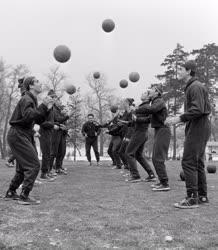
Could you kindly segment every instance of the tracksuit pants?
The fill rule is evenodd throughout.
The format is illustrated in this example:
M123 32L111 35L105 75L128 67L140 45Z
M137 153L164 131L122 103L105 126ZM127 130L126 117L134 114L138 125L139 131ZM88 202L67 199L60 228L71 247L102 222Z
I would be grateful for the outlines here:
M138 173L137 164L136 162L137 160L148 174L149 175L154 175L150 165L146 159L144 153L144 145L148 138L148 132L146 131L135 131L132 136L126 150L127 160L128 160L128 164L132 178L140 178L139 171Z
M98 137L86 137L85 141L85 145L86 155L88 161L91 162L91 147L93 148L95 155L96 160L98 163L100 159L100 155L98 151Z
M22 189L27 193L29 193L32 189L40 169L40 163L38 157L37 151L35 145L34 137L31 133L17 128L11 127L9 130L7 137L8 143L10 147L12 152L15 157L18 164L16 166L16 171L15 175L11 181L9 189L15 191L23 182Z
M210 134L211 130L209 120L207 116L205 116L190 122L186 124L185 136L184 149L182 161L182 167L184 172L187 192L187 197L207 196L207 186L204 161L205 150L206 144L209 139Z
M52 143L52 132L54 132L50 129L40 129L40 136L39 138L41 151L42 153L41 171L44 174L49 172L50 170L51 155Z
M155 128L154 142L153 146L152 161L158 177L161 184L166 185L168 184L168 178L165 163L166 158L167 160L168 151L170 143L170 139L171 135L170 128L166 127L161 127L159 128Z

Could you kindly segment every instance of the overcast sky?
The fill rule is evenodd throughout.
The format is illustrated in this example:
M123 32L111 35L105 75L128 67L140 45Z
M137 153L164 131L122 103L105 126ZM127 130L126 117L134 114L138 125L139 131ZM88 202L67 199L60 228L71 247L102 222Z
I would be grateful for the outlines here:
M81 87L83 94L88 89L85 83L85 75L92 71L97 70L104 72L108 80L108 86L117 89L116 94L125 97L132 96L138 101L143 90L152 83L157 82L154 76L162 72L160 65L164 58L175 48L177 43L182 44L187 51L200 48L205 44L218 41L218 33L216 29L218 22L218 0L213 0L0 0L0 22L1 26L0 33L0 54L9 65L25 64L29 67L33 74L42 79L44 74L48 71L49 67L55 63L53 56L53 49L60 44L66 44L71 50L72 57L70 61L61 65L61 69L66 72L74 84ZM139 83L129 83L129 87L125 89L119 88L119 80L126 78L131 71L138 71L141 77ZM104 33L101 27L103 19L112 18L116 25L115 30L110 33Z

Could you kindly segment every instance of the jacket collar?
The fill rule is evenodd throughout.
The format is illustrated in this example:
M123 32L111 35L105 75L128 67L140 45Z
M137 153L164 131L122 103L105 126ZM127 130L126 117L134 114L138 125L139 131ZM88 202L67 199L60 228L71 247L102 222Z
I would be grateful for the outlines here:
M152 99L152 103L157 99L161 99L163 97L161 96L157 96Z
M37 99L31 92L27 91L26 90L25 95L28 95L34 102L37 107L38 101L37 103Z
M143 106L145 104L150 104L150 101L146 101L142 102L139 106Z
M183 90L187 91L186 90L193 82L197 80L197 78L196 77L192 77L187 83L185 89Z

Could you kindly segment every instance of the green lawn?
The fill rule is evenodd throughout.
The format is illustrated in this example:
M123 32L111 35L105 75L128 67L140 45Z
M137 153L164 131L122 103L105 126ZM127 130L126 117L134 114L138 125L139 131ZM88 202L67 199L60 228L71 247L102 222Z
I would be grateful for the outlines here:
M180 163L168 161L167 166L172 190L168 192L157 193L152 192L149 183L126 183L119 170L113 170L107 166L109 162L103 162L102 167L90 166L85 162L74 163L70 162L65 162L69 174L65 176L59 176L55 182L43 184L34 188L32 195L41 199L41 204L37 206L23 206L14 201L5 201L0 198L0 249L14 249L18 250L33 249L71 249L75 250L120 249L126 250L131 249L218 249L218 181L217 174L207 174L210 205L191 210L178 210L173 207L173 203L185 197L184 182L179 181ZM1 193L4 194L15 169L7 168L1 163L1 170L0 183ZM169 243L165 242L165 236L172 235L173 241ZM146 176L139 166L142 177Z

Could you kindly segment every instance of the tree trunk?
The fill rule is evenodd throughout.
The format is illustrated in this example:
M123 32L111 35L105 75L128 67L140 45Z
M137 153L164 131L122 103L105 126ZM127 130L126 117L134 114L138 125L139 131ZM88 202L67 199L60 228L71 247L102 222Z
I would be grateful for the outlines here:
M0 138L0 144L1 158L4 159L5 159L5 158L2 145L2 140Z
M176 125L173 125L173 160L176 160L176 150L177 152L176 144L177 140L176 135ZM174 99L174 115L176 115L176 96Z
M7 112L5 122L3 134L2 146L3 148L3 158L4 160L7 154L7 149L6 145L7 145L6 135L7 137L8 123L11 111L11 94L9 97L9 100Z
M73 151L74 163L76 160L76 141L74 144L74 153Z

